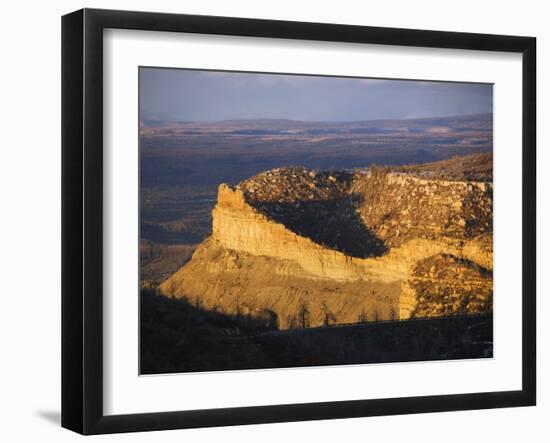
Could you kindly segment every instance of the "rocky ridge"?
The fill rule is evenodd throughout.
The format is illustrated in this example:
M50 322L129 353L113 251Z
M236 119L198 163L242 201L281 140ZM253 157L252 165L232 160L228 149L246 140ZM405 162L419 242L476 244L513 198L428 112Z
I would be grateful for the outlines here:
M422 172L373 168L345 171L315 171L299 167L279 168L259 174L233 187L223 184L219 188L217 204L213 211L213 234L197 248L191 260L158 288L163 295L185 298L202 307L223 312L275 319L279 328L317 326L364 321L487 312L492 309L492 184L488 181L461 180L455 169L452 180L425 177L430 166L421 165Z

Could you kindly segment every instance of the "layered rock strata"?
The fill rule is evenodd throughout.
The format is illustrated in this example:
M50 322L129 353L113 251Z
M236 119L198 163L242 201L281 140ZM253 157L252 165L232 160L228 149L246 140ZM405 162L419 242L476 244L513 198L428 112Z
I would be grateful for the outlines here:
M217 204L213 211L212 235L198 247L190 261L161 285L159 290L164 295L186 299L202 307L228 313L273 319L280 328L317 326L370 321L486 312L492 309L492 183L431 180L410 175L376 170L337 172L322 172L299 168L284 168L258 175L234 187L223 184L219 187Z

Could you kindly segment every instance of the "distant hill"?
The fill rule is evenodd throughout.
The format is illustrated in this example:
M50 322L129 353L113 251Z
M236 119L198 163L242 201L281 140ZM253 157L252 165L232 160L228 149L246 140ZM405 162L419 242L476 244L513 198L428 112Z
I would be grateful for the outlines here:
M462 116L390 120L378 120L331 122L332 121L313 122L284 119L257 119L225 120L217 122L176 122L147 120L142 122L143 135L151 134L153 130L172 134L199 133L238 133L242 131L269 131L275 133L284 133L289 130L296 131L301 134L313 134L320 131L324 133L358 133L362 131L372 131L390 132L394 131L407 132L458 132L468 130L492 130L492 113Z
M449 159L439 161L426 164L419 164L407 165L399 167L392 167L391 170L398 172L413 174L420 177L453 180L478 181L493 182L493 158L492 153L485 153L483 154L477 154L462 156L455 156Z

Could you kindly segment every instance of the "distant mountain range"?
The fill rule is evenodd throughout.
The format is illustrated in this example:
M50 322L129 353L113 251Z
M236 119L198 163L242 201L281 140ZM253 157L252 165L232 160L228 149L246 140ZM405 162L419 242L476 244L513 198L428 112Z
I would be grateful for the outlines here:
M280 134L310 134L308 135L335 133L347 134L360 133L401 133L405 132L420 133L428 131L438 131L443 133L470 130L492 130L493 113L444 117L391 120L377 120L338 122L314 122L283 119L253 119L227 120L216 122L185 122L150 120L144 120L139 123L142 135L150 135L169 131L172 135L190 133L231 133L247 135Z

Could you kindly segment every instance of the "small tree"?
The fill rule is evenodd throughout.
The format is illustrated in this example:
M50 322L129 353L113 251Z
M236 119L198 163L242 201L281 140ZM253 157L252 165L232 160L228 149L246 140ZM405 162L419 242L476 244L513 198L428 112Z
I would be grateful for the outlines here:
M366 313L364 306L358 316L358 323L364 323L368 322L368 318L367 311Z
M336 316L331 312L326 303L327 302L323 302L322 304L323 316L323 325L326 327L333 325L336 323Z
M239 318L243 315L241 304L239 299L237 299L235 305L235 315L238 319Z
M308 305L304 302L302 302L298 312L298 317L299 327L304 328L306 328L310 326L310 313Z
M198 296L196 296L194 300L194 306L198 309L202 309L203 307L203 303L202 299Z
M175 298L176 294L176 288L177 290L176 284L174 280L171 280L170 285L169 294L171 298Z

